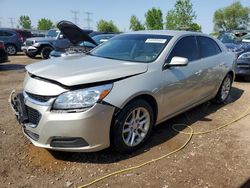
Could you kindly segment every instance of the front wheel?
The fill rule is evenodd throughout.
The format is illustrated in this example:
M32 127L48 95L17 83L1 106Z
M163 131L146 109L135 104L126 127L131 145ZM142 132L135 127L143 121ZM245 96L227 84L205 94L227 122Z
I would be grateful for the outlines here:
M26 52L25 54L29 57L31 58L35 58L37 54L35 53L30 52L32 53L30 53Z
M42 48L41 51L41 57L44 59L48 59L50 54L53 49L53 48L49 46L46 46Z
M245 76L244 79L245 81L250 82L250 76Z
M152 107L145 101L143 100L135 100L130 103L123 108L119 114L115 119L114 124L112 127L111 133L112 139L111 141L114 148L115 149L120 152L124 153L128 153L133 151L137 149L138 147L142 146L144 142L148 139L151 133L153 125L154 120Z
M233 80L232 76L229 74L227 74L222 83L218 92L216 96L213 100L214 103L220 104L225 103L225 102L229 96L230 93Z
M9 56L10 55L15 55L17 53L17 49L16 46L15 46L11 44L7 44L6 46L6 50Z

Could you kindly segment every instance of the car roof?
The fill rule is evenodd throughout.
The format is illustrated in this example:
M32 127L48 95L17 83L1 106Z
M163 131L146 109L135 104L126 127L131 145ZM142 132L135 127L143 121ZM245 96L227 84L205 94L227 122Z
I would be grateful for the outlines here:
M17 32L16 29L10 28L0 28L0 30L4 31L8 31Z
M183 31L171 30L143 30L141 31L134 31L126 33L128 34L149 34L162 35L177 36L188 35L186 34L195 35L202 35L209 36L200 32Z

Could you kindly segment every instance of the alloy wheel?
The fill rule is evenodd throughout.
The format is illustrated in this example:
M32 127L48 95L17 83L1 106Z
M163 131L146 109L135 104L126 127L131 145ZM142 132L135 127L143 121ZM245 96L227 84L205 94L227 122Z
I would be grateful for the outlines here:
M228 97L231 87L231 81L230 77L226 77L223 83L221 91L221 99L224 100Z
M122 135L124 143L128 146L132 147L136 146L142 142L146 136L150 127L150 115L147 109L142 107L138 107L132 111L131 112L126 119L124 124L123 127Z

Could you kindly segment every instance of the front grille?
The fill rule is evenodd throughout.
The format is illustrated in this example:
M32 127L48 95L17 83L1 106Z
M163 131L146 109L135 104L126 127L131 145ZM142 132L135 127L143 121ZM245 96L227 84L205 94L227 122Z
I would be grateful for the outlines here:
M250 64L240 63L238 63L237 66L238 68L242 68L249 69L250 68Z
M44 96L33 94L26 92L26 93L30 98L39 102L47 102L53 97L51 96Z
M29 136L31 138L36 141L38 141L39 137L39 135L30 131L25 128L24 129L25 134Z
M26 106L27 113L29 122L30 123L35 125L39 125L38 124L41 118L41 114L36 110L28 106Z

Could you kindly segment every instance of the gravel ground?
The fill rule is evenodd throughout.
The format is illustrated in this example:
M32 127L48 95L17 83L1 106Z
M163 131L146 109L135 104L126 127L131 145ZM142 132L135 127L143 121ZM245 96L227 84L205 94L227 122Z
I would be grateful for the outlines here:
M22 133L20 127L10 109L7 101L10 93L13 88L21 88L25 72L25 65L41 60L39 59L30 59L19 53L18 55L10 57L11 62L0 65L0 178L0 187L76 187L114 171L133 166L160 156L170 152L181 146L188 139L188 135L177 134L171 129L171 125L175 123L186 123L191 126L196 131L202 131L215 128L240 116L250 105L250 83L239 81L234 83L231 95L226 105L213 105L208 102L201 105L181 115L163 123L155 128L152 136L145 146L138 151L130 155L122 155L110 149L94 153L75 153L55 152L35 147L30 143ZM205 135L194 136L189 144L182 150L162 160L146 166L142 168L112 177L93 185L92 187L155 187L166 188L193 187L191 188L202 187L206 188L213 187L226 187L230 188L245 187L250 187L250 116L248 116L224 129Z

